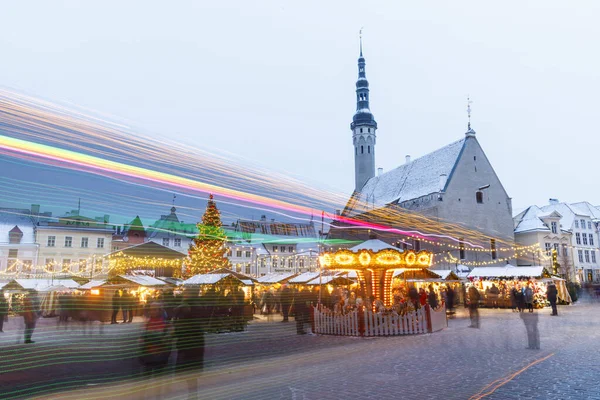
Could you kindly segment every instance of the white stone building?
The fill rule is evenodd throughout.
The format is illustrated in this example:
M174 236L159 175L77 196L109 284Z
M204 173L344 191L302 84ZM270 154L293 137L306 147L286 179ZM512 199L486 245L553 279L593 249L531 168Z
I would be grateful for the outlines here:
M35 224L30 211L26 209L16 209L4 208L0 210L0 279L11 277L26 277L35 273L36 264L38 252L38 247L35 236Z
M571 259L574 278L582 282L600 282L600 245L599 241L600 209L587 202L571 203L562 203L555 199L551 199L549 204L539 208L541 218L546 220L553 215L560 215L560 230L569 234L570 241L567 247ZM515 217L515 222L530 219L526 210ZM565 256L564 248L561 243L560 249L562 255L559 259L559 263ZM546 242L542 243L542 249L546 249ZM516 229L520 228L518 223Z

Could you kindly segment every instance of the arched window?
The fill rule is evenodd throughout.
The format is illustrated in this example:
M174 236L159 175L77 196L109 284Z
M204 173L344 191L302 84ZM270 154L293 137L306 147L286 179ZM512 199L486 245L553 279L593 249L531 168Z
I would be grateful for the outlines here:
M356 156L358 153L358 149L356 146L355 151Z
M365 146L361 145L361 154L364 154L364 147Z
M368 152L370 155L370 144L368 147Z
M370 128L368 128L368 133L370 133Z
M481 191L477 191L476 194L476 202L479 204L483 204L483 192Z
M363 128L360 128L360 133L363 133Z

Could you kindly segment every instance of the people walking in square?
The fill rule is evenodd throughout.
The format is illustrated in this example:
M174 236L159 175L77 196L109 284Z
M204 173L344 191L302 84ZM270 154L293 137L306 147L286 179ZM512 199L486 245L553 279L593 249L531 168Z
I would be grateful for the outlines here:
M454 301L455 293L451 286L447 284L446 295L446 307L447 309L450 314L454 314Z
M133 318L135 309L137 304L137 299L136 297L133 293L129 292L125 299L126 301L124 305L127 310L127 317L128 317L127 321L128 323L132 323Z
M558 292L556 286L552 281L547 287L547 298L551 305L552 309L552 314L550 314L554 316L558 315L557 310L557 298Z
M23 308L22 313L24 321L25 326L24 335L24 343L34 343L32 337L36 324L39 314L39 309L36 296L37 296L36 290L32 290L27 293L23 299Z
M420 304L420 297L419 293L414 285L410 287L408 295L412 303L415 310L419 308Z
M470 327L475 328L480 328L479 312L478 310L479 306L480 296L479 292L476 287L470 286L468 291L469 301L469 314L471 322Z
M438 301L436 293L432 284L431 286L430 284L429 289L428 298L427 296L429 306L433 309L436 309L438 305Z
M498 308L499 304L498 305L498 300L500 292L498 288L493 282L492 285L489 290L490 303L490 307L494 308Z
M4 332L3 331L3 325L8 316L8 302L7 302L3 291L0 291L0 333Z
M112 309L111 324L116 324L118 323L116 319L117 319L118 313L121 307L121 297L119 291L120 290L115 290L115 291L112 298Z
M301 335L307 333L304 328L305 324L308 323L309 318L311 299L311 295L306 288L304 290L297 292L294 300L295 318L296 324L297 334Z
M123 324L128 322L128 310L130 306L131 296L126 290L123 290L123 292L121 296L121 307L123 320Z
M518 310L519 312L523 312L525 308L525 299L524 288L519 285L517 288L516 298Z
M511 308L512 312L517 312L518 296L518 292L516 288L514 287L513 287L510 292Z
M538 327L538 314L531 311L531 313L521 313L520 316L524 323L526 329L528 342L528 349L539 350L540 348L540 337Z
M287 284L284 284L280 294L280 298L283 318L282 322L289 322L289 312L293 299L293 294L291 290Z
M530 313L533 313L533 290L531 287L531 285L527 285L524 292L524 296L525 302Z

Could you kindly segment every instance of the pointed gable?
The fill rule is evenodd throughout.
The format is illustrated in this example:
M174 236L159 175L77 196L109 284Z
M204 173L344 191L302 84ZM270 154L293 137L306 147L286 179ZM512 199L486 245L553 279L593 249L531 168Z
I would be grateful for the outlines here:
M466 137L417 159L378 176L371 178L360 191L355 194L347 206L347 212L361 213L369 209L381 207L393 203L399 203L431 194L440 192L440 176L445 175L447 179L446 185L449 180L466 142Z
M19 244L21 241L23 237L23 233L20 228L16 225L9 231L9 243L12 244Z

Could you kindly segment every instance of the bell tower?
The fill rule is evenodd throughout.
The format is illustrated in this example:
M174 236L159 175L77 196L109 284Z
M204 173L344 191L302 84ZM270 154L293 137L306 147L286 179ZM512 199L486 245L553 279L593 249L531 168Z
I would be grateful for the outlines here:
M365 58L363 57L362 42L362 31L361 29L360 40L360 54L358 60L358 79L356 83L356 87L357 105L351 126L353 141L355 152L355 191L360 191L367 181L371 178L375 176L375 154L376 134L377 124L370 110L369 103L369 84L366 77L365 66Z

